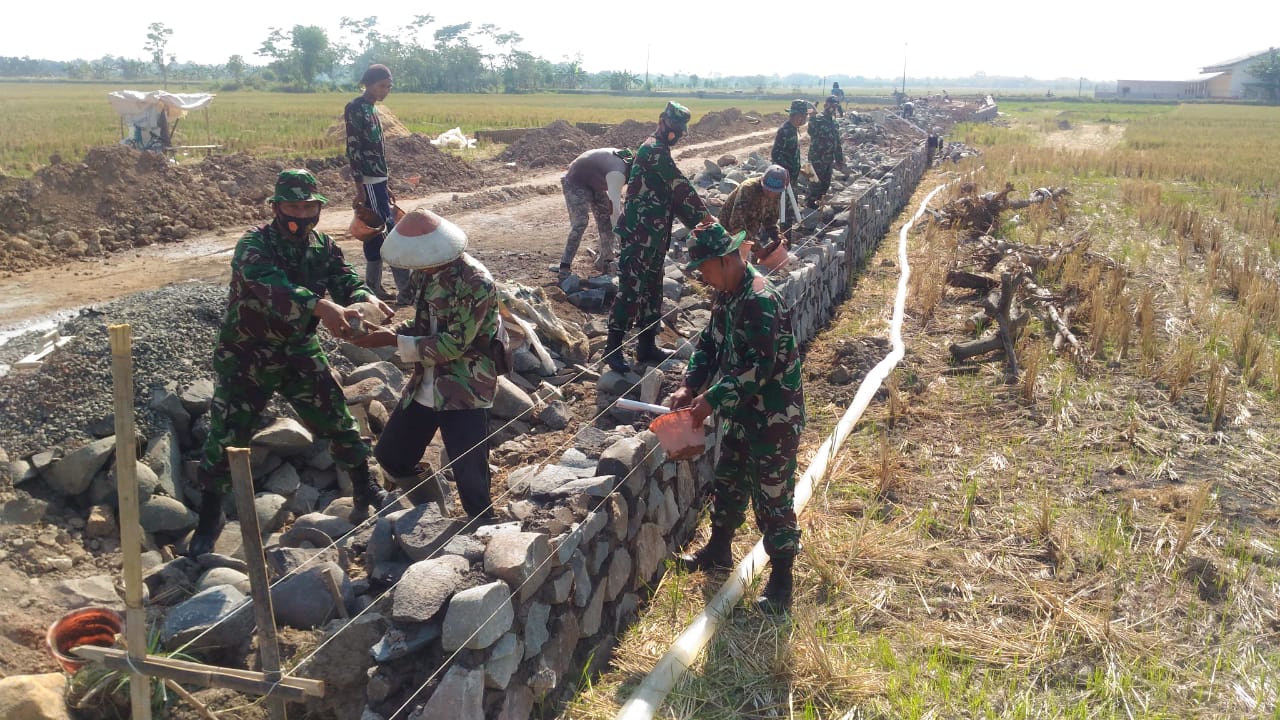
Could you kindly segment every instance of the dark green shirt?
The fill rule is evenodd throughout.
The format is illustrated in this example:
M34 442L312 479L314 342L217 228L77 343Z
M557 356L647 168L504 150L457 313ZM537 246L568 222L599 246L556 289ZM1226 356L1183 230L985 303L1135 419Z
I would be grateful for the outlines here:
M352 180L361 181L365 178L388 177L388 168L384 152L382 127L374 104L362 95L347 104L344 110L344 118L346 130L346 155L349 161Z

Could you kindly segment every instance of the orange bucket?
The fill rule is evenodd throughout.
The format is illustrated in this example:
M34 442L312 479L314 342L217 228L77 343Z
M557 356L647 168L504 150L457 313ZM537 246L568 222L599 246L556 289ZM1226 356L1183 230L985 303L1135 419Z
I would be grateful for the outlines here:
M118 612L107 608L85 607L68 613L50 625L46 635L46 644L53 657L67 673L73 674L87 662L69 653L73 648L84 645L108 647L115 645L117 635L123 632L123 620Z
M669 460L688 460L701 455L705 449L705 433L702 426L692 421L692 408L683 408L660 416L651 421L649 428L655 433Z

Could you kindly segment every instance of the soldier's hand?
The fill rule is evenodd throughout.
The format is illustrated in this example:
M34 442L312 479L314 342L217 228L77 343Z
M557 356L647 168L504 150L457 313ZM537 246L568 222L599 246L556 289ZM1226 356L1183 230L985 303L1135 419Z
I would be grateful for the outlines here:
M669 396L666 402L667 407L673 410L683 408L688 406L692 403L694 395L692 391L686 386L682 386Z
M348 318L361 319L359 309L344 307L328 299L322 299L317 304L313 312L320 320L326 329L336 338L347 339L353 335L352 327Z
M693 399L691 417L695 426L701 424L711 413L712 409L704 394L701 394Z

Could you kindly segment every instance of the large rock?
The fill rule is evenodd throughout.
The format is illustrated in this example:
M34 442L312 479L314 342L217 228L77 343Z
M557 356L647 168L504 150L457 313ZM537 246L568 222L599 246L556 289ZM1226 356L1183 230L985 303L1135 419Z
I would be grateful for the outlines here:
M461 523L452 519L443 517L433 502L407 510L394 512L387 515L392 524L392 528L395 539L406 555L413 561L425 560L433 555L456 534Z
M173 608L165 618L161 631L161 641L166 649L175 649L201 636L190 649L229 649L236 648L247 642L255 625L255 621L251 604L244 594L228 584L205 590Z
M535 405L534 401L527 392L518 387L506 376L499 376L496 394L491 412L492 416L498 419L507 420L519 418L530 419Z
M254 505L260 533L264 536L277 530L283 525L288 513L287 509L288 499L276 493L264 492L255 496Z
M490 540L484 556L484 567L486 574L504 580L512 587L520 588L520 596L523 601L536 593L551 570L549 541L544 533L510 532L494 535Z
M17 675L0 678L0 718L7 720L72 720L64 698L67 680L61 672L36 675Z
M317 627L338 614L334 596L331 592L323 575L327 572L332 574L337 582L344 606L352 607L355 597L351 582L345 572L336 563L327 562L313 565L282 580L271 589L272 604L277 624L304 629Z
M115 587L115 577L111 575L97 575L89 577L66 580L57 583L55 589L63 595L66 604L70 607L97 606L104 606L119 610L124 610L124 602Z
M138 461L135 465L135 478L139 502L145 503L162 487L156 472L144 462ZM117 471L119 463L113 463L107 475L107 480L111 488L118 489L119 483ZM111 500L112 504L118 505L118 490L116 490ZM169 497L175 497L171 493Z
M286 456L302 452L310 448L313 442L313 438L310 432L297 421L290 418L277 418L269 425L256 433L251 440L251 444L267 448L279 455Z
M396 398L396 391L380 378L371 376L348 385L343 388L346 404L351 405L364 405L374 400L385 403L394 403Z
M155 495L139 506L139 522L142 528L148 532L180 532L193 528L196 524L197 518L195 513L190 510L180 501L173 498L161 495Z
M511 629L515 616L510 590L504 581L496 581L457 592L450 602L446 612L442 633L442 646L447 653L465 647L469 649L483 649L490 646Z
M169 496L181 499L184 493L184 485L181 443L175 431L170 427L150 440L142 460L153 471L159 486L159 491Z
M447 555L442 557L429 559L414 563L404 573L394 590L392 606L392 619L398 622L426 622L435 616L460 586L470 563L458 556Z
M382 361L377 361L362 365L353 370L347 377L344 384L351 385L370 377L375 377L382 381L388 388L395 390L403 386L405 378L403 372L393 363Z
M92 442L67 455L60 460L48 466L43 475L46 484L54 491L63 495L78 495L88 489L95 474L102 469L114 451L115 441L114 436Z
M206 412L210 407L215 388L213 380L205 378L195 381L184 390L179 397L182 404L189 414L194 417Z
M468 669L459 664L454 664L447 672L430 698L421 710L409 716L410 720L457 720L461 718L483 718L483 704L485 680L485 673L483 669L475 670Z

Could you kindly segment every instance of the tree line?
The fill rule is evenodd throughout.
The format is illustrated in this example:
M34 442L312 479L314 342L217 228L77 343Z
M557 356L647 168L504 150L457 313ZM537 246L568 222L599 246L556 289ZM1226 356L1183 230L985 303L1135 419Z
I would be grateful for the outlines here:
M597 90L618 92L665 89L755 92L812 90L838 80L844 88L891 88L897 80L848 75L786 74L701 77L695 74L641 75L628 69L587 72L582 68L580 56L553 61L521 49L522 36L492 24L463 23L437 26L434 16L426 14L390 31L381 26L376 15L362 18L343 17L336 34L316 25L295 25L290 28L271 27L252 58L232 54L224 64L180 62L172 29L161 23L149 23L142 58L107 55L97 59L62 61L0 56L0 78L61 78L83 81L145 81L195 83L226 92L242 88L303 92L352 89L368 64L383 63L393 70L397 91L433 93L522 93L552 90ZM910 78L912 85L935 89L1046 88L1075 89L1081 78L1061 78L1049 81L1027 77L996 77L977 72L968 78Z

